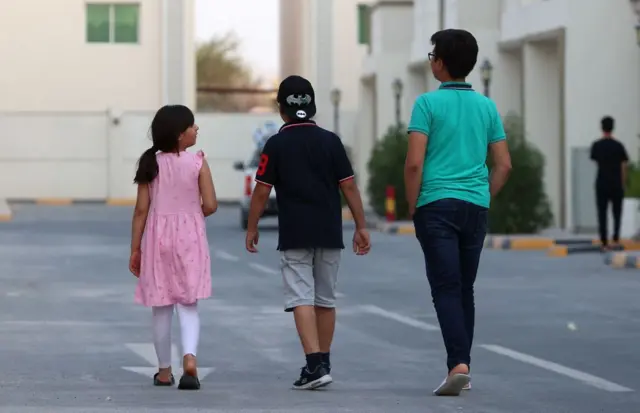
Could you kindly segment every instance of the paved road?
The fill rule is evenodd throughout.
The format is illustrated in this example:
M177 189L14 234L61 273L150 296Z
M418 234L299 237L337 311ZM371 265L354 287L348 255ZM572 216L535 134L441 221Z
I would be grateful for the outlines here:
M134 278L127 272L130 208L95 206L52 207L23 205L15 207L15 221L0 225L0 383L0 412L58 412L170 412L186 406L190 412L296 412L447 413L451 412L500 413L630 412L640 404L640 354L637 350L640 339L640 276L637 272L605 268L600 257L584 256L553 260L540 253L485 251L478 281L478 330L473 362L473 389L458 398L437 398L430 393L444 375L444 351L430 299L419 249L413 237L373 234L373 251L368 257L344 256L340 279L341 305L333 358L335 383L325 390L301 393L289 389L303 362L291 315L283 313L274 220L265 221L257 256L245 253L236 210L224 208L209 220L209 236L213 251L214 298L202 303L202 332L199 356L200 366L215 369L203 379L200 393L152 387L149 376L155 371L148 310L133 304Z

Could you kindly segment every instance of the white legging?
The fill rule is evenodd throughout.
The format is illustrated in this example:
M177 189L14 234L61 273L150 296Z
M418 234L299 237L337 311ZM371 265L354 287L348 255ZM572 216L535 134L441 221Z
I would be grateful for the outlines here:
M152 307L153 323L153 336L154 344L160 368L166 368L171 367L171 331L174 305L167 306ZM183 355L191 354L196 355L199 340L200 324L197 303L189 305L176 304L181 331L181 339Z

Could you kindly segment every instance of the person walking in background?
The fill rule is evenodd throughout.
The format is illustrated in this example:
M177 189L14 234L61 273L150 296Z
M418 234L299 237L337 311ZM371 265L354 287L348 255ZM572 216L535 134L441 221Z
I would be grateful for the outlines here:
M474 285L487 228L487 221L490 199L498 193L507 181L511 166L511 160L501 119L494 101L472 90L472 85L465 80L477 63L478 45L473 35L465 30L449 29L435 33L431 39L434 49L429 55L432 73L441 84L438 90L421 95L415 102L408 129L409 139L404 175L409 211L413 218L416 235L424 254L427 275L447 354L447 378L433 391L437 395L459 395L461 390L470 388L470 356L475 324ZM488 150L491 152L494 166L489 177L486 162Z
M612 136L615 124L614 118L605 115L601 121L602 137L592 143L590 156L597 164L597 174L595 184L596 200L598 219L599 235L603 251L609 250L610 246L608 242L608 204L612 204L613 226L613 245L619 244L623 198L626 184L628 156L624 145Z
M135 293L135 302L152 308L153 330L153 339L160 369L154 376L154 386L171 386L175 383L171 368L171 329L174 306L177 310L181 329L184 373L179 383L179 389L196 390L201 386L197 375L196 356L200 330L197 301L211 296L210 254L204 218L214 213L217 209L216 195L209 166L202 151L195 154L185 151L196 143L198 129L192 111L184 106L163 106L156 114L151 125L153 145L141 156L134 181L138 185L137 198L132 223L131 255L128 269L139 279Z
M285 312L293 312L296 326L306 358L306 365L301 369L300 378L293 383L293 389L315 389L332 383L330 353L335 327L336 287L339 266L344 246L340 190L344 195L355 220L356 229L353 238L353 249L356 254L363 255L369 253L370 243L360 194L354 179L354 173L341 139L336 134L320 127L312 119L316 112L315 96L313 88L309 81L299 76L290 76L283 80L279 87L277 99L284 125L265 144L256 176L257 184L251 200L245 249L256 254L259 237L258 224L271 190L275 186L278 209L278 247L281 257L281 269L284 283Z

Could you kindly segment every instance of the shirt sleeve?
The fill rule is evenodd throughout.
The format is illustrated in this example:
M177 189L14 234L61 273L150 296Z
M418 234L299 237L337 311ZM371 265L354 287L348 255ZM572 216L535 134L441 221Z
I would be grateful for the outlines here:
M334 165L334 169L337 181L340 183L354 178L354 172L352 166L345 148L340 138L334 135L333 155Z
M597 161L596 144L596 142L593 142L590 149L590 159L594 161Z
M506 139L506 135L501 117L495 104L492 100L491 111L491 124L489 130L488 143L492 144Z
M269 186L274 186L277 182L277 156L276 145L272 136L266 143L261 154L255 178L256 182Z
M429 137L431 127L432 115L430 106L426 95L422 95L416 99L412 111L411 117L408 128L408 132L419 132Z

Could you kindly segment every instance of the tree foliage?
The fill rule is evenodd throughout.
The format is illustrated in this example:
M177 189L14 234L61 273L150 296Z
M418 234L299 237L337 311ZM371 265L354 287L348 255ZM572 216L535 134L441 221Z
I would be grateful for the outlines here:
M367 190L371 205L375 213L380 216L385 216L386 192L387 185L395 187L396 207L396 217L400 220L409 219L408 212L408 206L405 195L404 176L404 166L408 144L408 137L405 124L390 126L383 138L375 143L368 165L369 178Z
M625 197L632 198L640 198L640 162L636 163L629 163L628 173L626 186L625 191Z
M489 213L489 232L496 234L528 234L535 233L550 226L553 221L553 216L548 198L544 186L544 170L545 162L544 155L530 142L525 139L525 134L522 120L516 115L509 114L503 119L512 162L512 170L508 182L498 195L491 202ZM490 158L487 163L491 170L491 163Z
M196 56L196 72L197 86L202 87L241 88L259 88L262 82L260 78L256 77L251 69L240 53L241 42L234 33L228 33L222 36L215 36L207 41L197 45ZM239 94L234 94L199 92L197 98L197 105L199 110L211 110L231 112L245 112L257 106L272 106L268 96L247 93Z

